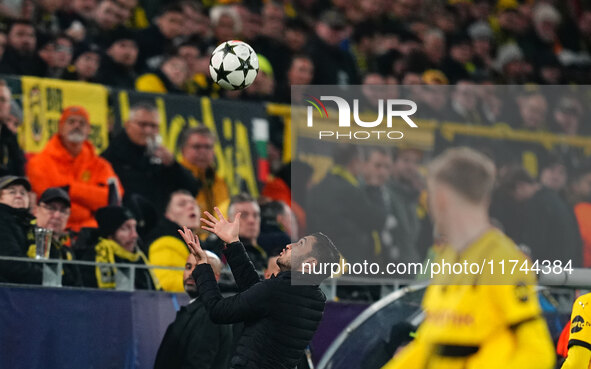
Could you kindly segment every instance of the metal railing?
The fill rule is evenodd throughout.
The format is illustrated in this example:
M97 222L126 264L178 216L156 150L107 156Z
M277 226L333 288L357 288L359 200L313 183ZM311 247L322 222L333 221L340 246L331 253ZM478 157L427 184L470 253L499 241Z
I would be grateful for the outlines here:
M0 256L0 261L35 263L42 264L43 275L42 286L49 287L62 287L62 274L64 265L73 265L93 267L101 267L105 266L113 268L115 272L115 291L135 291L135 277L137 269L154 269L184 271L184 267L176 267L153 265L142 265L126 263L110 263L76 260L48 259L37 259L21 257ZM408 279L400 279L370 278L345 276L325 280L320 287L326 295L328 300L335 300L339 287L355 285L365 285L380 286L380 296L386 296L393 292L407 286L426 283ZM543 286L565 286L581 288L591 288L591 269L578 268L569 273L565 271L559 274L541 274L537 284ZM225 268L221 271L220 284L230 286L235 284L235 280L229 268Z

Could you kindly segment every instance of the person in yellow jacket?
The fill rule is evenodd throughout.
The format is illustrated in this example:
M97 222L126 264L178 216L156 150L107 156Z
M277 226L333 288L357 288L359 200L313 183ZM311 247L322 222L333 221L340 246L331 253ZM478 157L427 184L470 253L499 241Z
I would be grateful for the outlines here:
M146 238L146 242L149 246L148 256L151 264L159 266L172 267L184 267L187 258L189 254L189 250L185 243L178 232L184 225L193 230L199 229L200 224L200 209L191 193L185 190L178 190L172 193L166 208L165 216ZM155 268L154 272L160 283L163 290L171 292L183 292L183 270L175 270L159 269Z
M136 79L135 86L137 91L157 93L185 93L184 89L189 75L187 64L185 60L179 56L174 55L166 58L157 70L152 73L147 73L142 75Z
M439 270L433 265L431 271L437 272L426 291L422 304L426 317L416 333L416 339L391 360L384 368L389 369L548 369L553 368L555 361L553 344L541 311L535 290L535 273L521 271L522 265L530 266L529 262L510 239L489 223L488 209L495 180L495 167L492 161L480 153L469 148L455 148L447 151L431 163L428 179L428 191L430 208L436 230L446 241L446 245L436 261L441 265L445 262L471 265L476 264L484 270L465 273L458 270ZM513 260L517 262L518 267L512 270ZM501 262L505 262L505 269L501 270ZM490 261L495 265L491 271Z
M566 360L561 367L563 369L586 369L591 368L591 292L579 297L575 302L573 306L570 325L570 333L568 343L568 355Z
M215 138L212 132L206 126L200 126L187 129L181 137L180 145L182 157L180 163L192 173L195 177L201 181L202 186L196 198L199 206L202 211L209 211L212 215L215 207L222 209L222 212L226 213L230 198L228 187L224 179L216 173L215 166L215 154L214 150Z

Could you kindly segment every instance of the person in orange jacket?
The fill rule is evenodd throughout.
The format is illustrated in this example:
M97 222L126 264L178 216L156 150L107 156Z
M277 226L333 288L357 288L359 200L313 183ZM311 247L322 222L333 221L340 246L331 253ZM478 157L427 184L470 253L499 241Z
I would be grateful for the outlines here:
M97 227L94 213L97 209L109 205L109 184L114 183L119 192L118 197L122 197L123 189L118 178L109 162L97 155L93 146L87 139L91 129L87 110L79 106L72 106L65 108L59 121L58 132L48 142L43 150L29 161L26 171L32 186L32 190L39 196L49 187L61 187L67 190L71 199L71 214L66 227L77 232L83 227Z

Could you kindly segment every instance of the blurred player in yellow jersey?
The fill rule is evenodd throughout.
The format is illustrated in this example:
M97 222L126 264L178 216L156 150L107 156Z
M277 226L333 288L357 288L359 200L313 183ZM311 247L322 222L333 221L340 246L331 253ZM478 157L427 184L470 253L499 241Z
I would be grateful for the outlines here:
M591 292L580 297L574 302L571 318L570 333L568 343L568 355L566 360L561 367L563 369L586 369L591 368Z
M495 179L495 168L493 162L483 155L473 150L465 148L456 148L447 151L433 161L429 169L428 186L430 211L437 231L447 242L437 261L479 263L493 261L495 269L489 269L480 274L451 274L435 276L426 291L422 305L426 317L417 332L416 339L391 360L384 368L391 369L551 369L556 361L552 342L538 302L535 287L536 275L532 272L526 273L506 267L510 260L518 260L519 268L526 259L511 240L490 224L488 210ZM505 270L502 275L498 262L506 260Z

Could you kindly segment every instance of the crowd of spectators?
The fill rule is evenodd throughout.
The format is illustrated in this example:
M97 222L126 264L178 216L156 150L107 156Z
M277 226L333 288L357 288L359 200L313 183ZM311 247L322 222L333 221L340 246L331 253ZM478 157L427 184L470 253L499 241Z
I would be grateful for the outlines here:
M101 83L109 86L150 92L194 94L234 98L290 102L289 86L295 84L405 84L428 83L451 84L466 80L478 83L522 84L527 83L549 84L586 83L590 81L591 10L585 1L527 0L353 0L242 1L238 0L210 1L183 0L178 2L123 0L30 1L20 0L0 7L3 28L0 33L0 74L31 75ZM222 91L209 78L208 65L211 52L219 43L231 39L245 40L256 50L261 59L260 73L253 86L241 92Z

